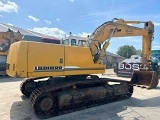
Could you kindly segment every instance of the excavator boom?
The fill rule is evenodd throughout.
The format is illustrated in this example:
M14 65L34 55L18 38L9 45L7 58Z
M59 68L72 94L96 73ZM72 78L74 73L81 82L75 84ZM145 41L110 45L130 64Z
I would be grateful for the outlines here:
M100 26L94 31L90 37L91 42L90 43L90 44L92 55L94 59L94 63L100 64L103 56L104 56L105 51L107 48L112 37L117 37L136 36L142 36L142 67L144 67L140 69L144 69L141 71L134 71L131 81L133 83L140 86L145 87L148 89L150 89L155 88L158 84L158 63L154 63L150 65L148 61L150 60L151 48L152 43L154 34L154 26L152 22L150 21L145 22L137 21L125 21L122 19L113 19L112 21L106 22ZM142 28L136 27L132 25L128 25L131 24L144 24L144 27Z
M142 62L143 64L147 64L147 62L149 59L151 52L151 43L153 39L154 31L154 26L152 22L150 21L145 22L135 21L125 21L122 19L116 19L116 22L114 18L112 21L106 22L100 26L92 33L90 37L91 41L91 47L92 55L94 56L98 54L99 54L100 59L95 62L99 63L100 61L100 60L104 54L104 53L107 48L109 44L109 39L113 37L119 37L136 36L142 36L142 54L143 58ZM142 23L144 24L144 27L142 28L131 26L127 24L139 24ZM99 44L103 45L103 48L98 47L100 46ZM113 34L111 33L114 32ZM101 54L100 52L101 49Z

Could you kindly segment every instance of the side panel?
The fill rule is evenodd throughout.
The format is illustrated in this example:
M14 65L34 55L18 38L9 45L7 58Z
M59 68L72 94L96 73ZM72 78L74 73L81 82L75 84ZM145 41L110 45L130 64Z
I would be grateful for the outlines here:
M7 55L7 73L9 76L16 77L27 77L27 51L28 43L26 42L20 42L22 41L14 43L10 46L8 57Z
M104 73L105 69L105 66L100 64L94 64L92 56L89 48L88 47L72 46L65 46L65 62L64 71L64 75L72 75L89 74L99 74Z
M53 44L43 43L33 42L29 42L28 57L28 77L32 77L47 76L58 76L63 75L64 57L64 47L63 45Z

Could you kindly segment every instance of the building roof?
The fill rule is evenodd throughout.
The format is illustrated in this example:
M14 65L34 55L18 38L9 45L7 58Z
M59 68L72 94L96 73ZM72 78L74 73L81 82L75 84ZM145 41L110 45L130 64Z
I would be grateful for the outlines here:
M58 40L61 40L59 39L58 38L46 35L36 32L34 32L34 31L21 28L9 25L0 23L0 32L7 32L8 30L9 29L15 32L19 32L23 35L34 36L38 37L47 38Z

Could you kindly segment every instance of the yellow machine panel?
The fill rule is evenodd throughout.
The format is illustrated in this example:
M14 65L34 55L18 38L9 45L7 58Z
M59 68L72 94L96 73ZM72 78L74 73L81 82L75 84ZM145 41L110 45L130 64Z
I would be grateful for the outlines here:
M34 77L42 75L43 76L54 76L63 75L64 57L64 46L62 45L53 44L33 42L29 42L28 51L28 76Z
M95 64L93 61L93 59L91 55L90 49L87 47L71 46L65 46L65 62L64 75L69 75L76 74L74 75L87 74L100 74L105 72L105 66L100 64Z
M9 53L7 59L7 74L13 77L18 77L23 76L23 77L27 76L27 64L28 66L27 61L27 50L28 46L27 42L16 42L18 43L13 43L13 44L10 48ZM21 65L18 65L19 64Z
M8 54L12 54L15 56L9 56L7 62L8 60L8 66L7 73L11 76L22 77L26 77L53 76L63 76L70 75L91 74L95 74L104 73L105 71L105 66L100 64L94 64L90 53L90 49L88 47L68 46L53 44L44 43L20 41L21 42L14 43L11 52L13 52ZM9 60L13 59L12 60L12 61Z

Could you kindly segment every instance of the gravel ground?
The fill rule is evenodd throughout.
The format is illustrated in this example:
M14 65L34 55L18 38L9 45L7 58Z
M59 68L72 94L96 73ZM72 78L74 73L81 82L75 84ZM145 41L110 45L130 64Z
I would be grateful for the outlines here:
M133 96L129 99L112 103L107 104L75 112L48 119L46 120L158 120L160 117L160 83L155 89L149 90L143 89L136 87L134 87L134 91ZM39 120L34 114L29 103L28 99L24 97L21 93L19 89L19 85L20 85L22 79L16 78L5 77L0 79L0 120ZM116 78L112 70L107 70L105 75L103 76L108 77L112 77Z

